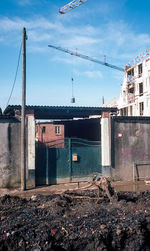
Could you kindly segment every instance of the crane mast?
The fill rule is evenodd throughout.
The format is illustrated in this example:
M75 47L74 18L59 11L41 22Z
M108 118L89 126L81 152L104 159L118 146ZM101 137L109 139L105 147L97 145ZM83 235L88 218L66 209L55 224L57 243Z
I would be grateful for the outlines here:
M124 68L119 67L105 62L98 60L82 54L75 52L72 51L61 47L59 47L52 45L48 45L48 47L56 49L62 51L71 55L73 55L86 60L92 61L92 62L100 64L114 69L124 72Z
M88 1L89 0L74 0L72 1L61 8L60 8L59 12L60 14L64 14L75 8Z

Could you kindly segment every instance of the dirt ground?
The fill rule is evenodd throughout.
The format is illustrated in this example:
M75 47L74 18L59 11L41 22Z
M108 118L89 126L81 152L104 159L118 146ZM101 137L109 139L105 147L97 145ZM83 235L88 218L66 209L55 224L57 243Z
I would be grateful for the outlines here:
M1 189L0 206L0 250L32 250L36 251L45 250L50 250L54 251L61 250L71 251L78 250L87 251L114 250L150 250L150 185L146 185L144 182L132 183L113 183L118 195L110 201L107 196L98 197L96 188L82 189L85 184L80 184L78 189L78 184L52 186L48 187L44 187L26 191Z
M25 198L29 198L33 195L39 194L44 195L54 194L56 193L60 194L68 190L72 190L71 191L78 188L82 188L81 189L89 184L88 182L81 182L79 183L71 183L55 185L48 186L44 186L38 187L34 189L27 189L27 190L22 192L20 189L12 189L0 188L0 197L4 196L6 194L19 196ZM121 181L123 182L113 182L112 185L114 187L116 191L130 191L135 192L149 190L150 188L150 183L147 184L143 181L134 182L130 181L125 182Z

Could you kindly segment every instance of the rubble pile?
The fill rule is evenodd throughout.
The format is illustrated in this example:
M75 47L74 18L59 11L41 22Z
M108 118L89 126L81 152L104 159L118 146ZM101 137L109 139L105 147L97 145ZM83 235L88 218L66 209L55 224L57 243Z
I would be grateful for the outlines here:
M150 191L136 193L130 192L119 192L116 199L110 201L107 195L103 196L100 200L97 200L97 190L90 190L68 191L62 194L45 195L39 195L33 196L29 199L25 199L15 196L6 195L0 198L0 250L31 250L38 251L43 250L62 251L66 250L69 251L80 250L84 251L119 250L150 250Z

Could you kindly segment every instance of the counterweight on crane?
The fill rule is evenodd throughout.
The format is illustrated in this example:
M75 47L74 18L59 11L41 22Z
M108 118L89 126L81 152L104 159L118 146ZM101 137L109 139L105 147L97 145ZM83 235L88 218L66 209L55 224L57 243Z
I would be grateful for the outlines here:
M124 69L120 67L104 62L90 57L79 53L75 52L72 51L61 47L57 47L53 45L48 45L48 47L56 49L62 51L71 55L72 55L82 58L82 59L89 60L96 63L112 68L120 71L124 72Z
M60 8L59 12L60 14L64 14L75 8L88 1L89 0L74 0L72 1L61 8Z

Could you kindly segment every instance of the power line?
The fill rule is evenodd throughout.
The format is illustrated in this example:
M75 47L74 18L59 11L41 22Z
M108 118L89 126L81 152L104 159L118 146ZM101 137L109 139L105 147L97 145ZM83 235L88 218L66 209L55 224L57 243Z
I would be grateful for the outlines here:
M12 87L10 94L10 95L7 102L6 107L6 109L12 96L13 91L15 86L18 73L19 66L21 54L22 48L22 41L21 44L18 57L17 66L15 74L15 76Z

